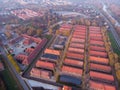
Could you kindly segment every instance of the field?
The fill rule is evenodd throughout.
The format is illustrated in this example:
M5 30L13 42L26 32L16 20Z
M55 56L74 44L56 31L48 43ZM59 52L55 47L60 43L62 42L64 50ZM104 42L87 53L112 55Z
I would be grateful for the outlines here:
M108 35L110 39L111 45L113 49L114 52L120 56L120 49L119 51L118 46L111 32L108 32Z
M10 71L8 70L10 70L9 67L9 65L8 67L5 61L1 55L0 58L2 61L4 65L5 70L4 70L1 72L2 78L4 82L7 89L8 90L20 90L20 89L17 82ZM0 88L0 90L1 90L1 89Z
M3 79L5 82L6 87L7 85L7 90L19 90L19 89L16 83L13 78L10 74L10 73L7 69L3 71L2 72Z

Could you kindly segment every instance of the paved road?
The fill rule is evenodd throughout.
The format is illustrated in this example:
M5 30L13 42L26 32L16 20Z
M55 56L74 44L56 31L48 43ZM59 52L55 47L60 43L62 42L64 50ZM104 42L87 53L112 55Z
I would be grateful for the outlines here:
M117 47L120 51L120 39L116 31L114 26L109 19L110 18L107 16L111 16L109 14L105 12L105 8L102 9L104 10L97 9L96 7L96 11L97 10L101 13L102 17L103 17L110 27L110 29L109 29L113 36L116 42ZM94 6L94 8L95 8L95 7Z
M6 61L7 65L9 68L12 74L12 76L13 74L15 78L20 85L22 89L23 90L30 90L26 84L25 85L24 79L23 81L20 75L19 75L11 63L7 57L7 55L3 47L1 45L0 48L1 52L2 50L2 55L3 57Z
M114 38L116 41L118 49L120 50L120 39L113 25L109 19L108 16L111 15L107 12L104 11L106 10L100 10L100 11L102 15L109 25L110 26L110 30L114 37Z
M106 20L108 24L109 24L111 33L112 33L114 38L116 41L117 45L120 51L120 39L114 27L111 22L107 19ZM105 16L104 15L104 17L105 17Z
M112 16L111 17L115 20L118 25L120 25L119 22L120 24L120 18L111 11L109 7L107 7L108 6L104 4L104 7L106 7L105 9L108 10L105 12L110 13L108 14Z

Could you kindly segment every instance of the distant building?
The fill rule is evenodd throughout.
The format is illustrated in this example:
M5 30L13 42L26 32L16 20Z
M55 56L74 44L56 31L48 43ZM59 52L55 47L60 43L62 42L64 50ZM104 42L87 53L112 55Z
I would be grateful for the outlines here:
M29 19L33 17L39 16L40 15L36 12L32 10L26 9L23 9L19 10L15 10L10 12L15 15L16 16L17 16L22 19L24 20Z
M23 62L21 63L27 65L25 64L29 62L27 62L28 60L27 61L28 57L27 55L20 54L16 56L16 59L21 62Z
M69 36L72 28L72 25L68 24L64 24L59 28L61 29L57 30L56 34L65 35L65 36Z
M19 37L18 37L14 39L9 42L10 44L14 44L17 43L23 39L20 35Z
M26 47L25 52L29 54L33 52L34 50L34 48L27 48Z
M37 38L24 34L21 35L26 39L33 41L38 44L39 43L43 40L41 38ZM28 42L27 40L26 42Z
M25 45L30 45L33 41L30 39L25 39L23 43Z

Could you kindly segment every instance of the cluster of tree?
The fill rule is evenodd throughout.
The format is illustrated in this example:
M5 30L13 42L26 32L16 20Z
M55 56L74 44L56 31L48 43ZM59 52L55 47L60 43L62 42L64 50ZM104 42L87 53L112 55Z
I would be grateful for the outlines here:
M14 29L16 33L20 35L21 34L27 34L31 36L35 35L40 36L41 36L43 29L35 28L31 26L22 26L22 25Z
M51 26L49 25L51 25L59 21L60 21L60 16L58 14L54 13L46 12L44 16L42 17L38 17L32 18L28 20L24 21L24 25L25 23L27 24L30 23L28 24L32 26L36 28L48 29L47 28Z
M21 71L21 70L18 64L14 59L11 54L8 54L7 56L11 63L15 68L18 73L22 72Z
M106 51L108 52L109 60L110 60L109 64L112 66L114 66L114 65L118 60L118 55L113 52L111 48L111 45L110 40L107 34L107 31L105 27L103 27L101 28L103 36L103 37L105 44Z
M33 35L40 36L41 36L43 29L39 28L36 28L32 26L28 25L29 26L24 25L20 25L15 27L13 27L10 25L6 25L6 27L5 27L7 31L6 30L5 35L9 38L13 37L11 36L13 35L9 32L13 31L17 33L19 35L23 34L27 34L33 36Z
M83 18L78 19L80 20L73 20L72 24L73 22L73 25L77 24L81 25L94 26L98 26L98 22L94 20L87 19Z
M11 36L10 31L13 31L20 35L21 34L27 34L33 36L33 35L40 36L41 36L41 35L43 31L44 30L48 29L49 31L51 29L52 30L57 28L59 26L55 26L51 28L51 24L52 25L60 20L60 16L58 14L54 13L47 12L43 17L38 17L32 18L28 20L24 21L22 21L22 23L19 22L15 19L13 22L15 22L15 25L17 25L18 22L19 24L18 26L13 26L15 27L11 26L13 25L7 24L5 28L6 28L7 31L5 33L8 38L11 38L12 34Z
M53 25L52 27L49 27L49 33L53 33L57 31L55 30L57 30L61 27L60 26L59 24L55 24L57 25Z
M104 28L102 28L103 39L104 39L106 50L108 52L109 60L109 64L113 67L114 67L117 79L118 79L119 85L120 86L120 69L119 56L111 50L111 46L109 38L107 35L106 29ZM119 88L120 88L120 87L119 87Z

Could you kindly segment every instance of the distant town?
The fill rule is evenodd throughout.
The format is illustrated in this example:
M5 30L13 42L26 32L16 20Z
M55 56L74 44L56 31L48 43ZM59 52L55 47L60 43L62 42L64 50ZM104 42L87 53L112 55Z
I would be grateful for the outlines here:
M118 3L119 0L114 1L114 0L109 1L109 0L55 0L3 0L5 1L0 0L0 90L120 90L120 23L120 3Z

